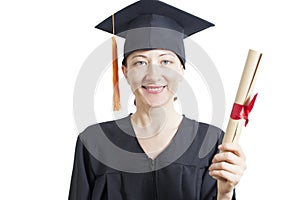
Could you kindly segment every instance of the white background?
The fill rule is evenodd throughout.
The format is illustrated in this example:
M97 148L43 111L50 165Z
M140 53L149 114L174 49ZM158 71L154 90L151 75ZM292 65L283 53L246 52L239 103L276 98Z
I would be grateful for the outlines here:
M73 94L76 78L83 63L90 53L104 41L110 38L108 34L93 28L98 23L113 13L134 1L113 0L109 1L60 1L15 0L0 2L0 132L1 136L0 153L0 199L67 199L74 154L75 142L78 133L73 116ZM202 1L188 0L182 1L164 0L168 3L213 22L216 26L197 34L192 37L208 54L214 62L222 78L226 96L226 113L228 117L233 102L248 50L249 48L264 52L255 89L259 95L248 126L244 131L240 142L247 156L248 168L237 188L238 197L243 200L262 199L297 199L299 189L295 183L300 177L298 166L299 138L298 124L299 116L299 76L296 71L300 64L299 60L300 32L298 20L300 16L297 1L288 0L282 1L261 1L257 0L247 1ZM222 128L226 127L226 121Z

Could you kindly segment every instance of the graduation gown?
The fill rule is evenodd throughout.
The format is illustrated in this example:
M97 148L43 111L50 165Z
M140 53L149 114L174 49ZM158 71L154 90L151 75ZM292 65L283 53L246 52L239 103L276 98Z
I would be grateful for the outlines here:
M69 194L69 200L210 200L217 199L217 182L208 173L208 169L211 163L212 158L218 151L217 147L222 141L223 133L221 129L211 125L194 121L184 116L182 121L174 137L170 143L154 160L148 157L139 144L134 134L130 119L130 115L122 119L101 123L90 126L81 133L77 139L73 169Z

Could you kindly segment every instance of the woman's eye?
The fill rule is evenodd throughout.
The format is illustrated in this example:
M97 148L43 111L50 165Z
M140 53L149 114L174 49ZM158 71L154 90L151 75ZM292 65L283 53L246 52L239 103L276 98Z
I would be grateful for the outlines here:
M163 65L167 65L171 64L171 61L167 60L163 60L162 63Z
M135 62L135 65L140 66L146 66L147 64L147 62L143 61L139 61Z

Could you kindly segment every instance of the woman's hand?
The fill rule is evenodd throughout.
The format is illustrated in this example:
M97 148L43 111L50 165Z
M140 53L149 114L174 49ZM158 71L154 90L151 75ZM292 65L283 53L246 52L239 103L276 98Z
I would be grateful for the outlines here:
M212 164L209 169L209 174L214 178L218 180L218 199L231 199L233 194L233 189L239 182L246 168L246 158L240 146L240 145L232 143L226 143L228 144L223 144L219 146L220 153L216 154L212 160Z

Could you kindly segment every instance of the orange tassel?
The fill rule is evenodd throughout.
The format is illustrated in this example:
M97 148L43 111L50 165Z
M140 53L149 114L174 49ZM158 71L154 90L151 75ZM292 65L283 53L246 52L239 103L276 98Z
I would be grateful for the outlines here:
M112 56L113 74L113 110L116 111L120 110L120 94L118 82L119 82L118 71L118 62L117 45L116 40L114 36L112 38Z

